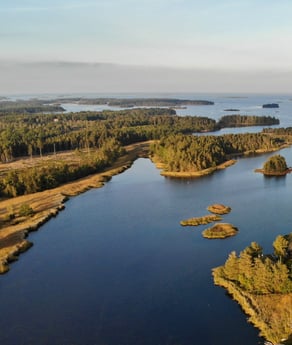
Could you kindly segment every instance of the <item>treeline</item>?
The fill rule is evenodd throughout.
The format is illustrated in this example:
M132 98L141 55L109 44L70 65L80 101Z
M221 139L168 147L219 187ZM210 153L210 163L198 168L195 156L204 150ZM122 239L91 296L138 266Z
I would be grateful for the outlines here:
M174 110L153 108L155 109L136 109L117 111L87 112L60 114L49 114L45 115L41 114L20 115L12 114L0 117L0 161L7 162L16 157L25 156L41 155L49 153L55 153L61 151L80 149L98 148L102 146L105 141L111 138L118 140L123 145L154 139L159 139L163 136L173 133L188 133L205 131L206 130L211 131L216 129L216 121L205 117L194 117L190 116L182 117L176 115Z
M244 115L228 115L221 117L222 118L218 121L218 125L220 128L233 127L255 126L257 126L276 125L280 123L279 119L269 116L260 116L250 115L252 116Z
M252 242L250 246L245 249L237 256L235 252L231 253L224 265L214 270L213 275L235 283L239 288L244 290L253 294L264 294L287 293L292 292L292 273L291 269L292 261L292 233L284 236L280 235L273 242L274 251L273 255L264 255L261 247L256 242Z
M176 172L193 172L198 171L216 166L228 160L230 155L241 154L248 152L254 152L257 150L268 150L280 148L284 144L284 140L260 133L233 134L218 136L204 136L182 135L170 135L151 145L151 154L156 156L165 166L166 170Z
M77 160L66 163L61 161L47 162L40 166L36 166L16 171L10 171L1 178L0 187L0 196L5 197L13 197L21 195L28 194L54 188L64 183L69 182L100 171L109 166L120 156L125 152L118 142L113 139L108 139L98 150L85 153L80 152Z
M80 104L103 105L115 106L124 107L141 107L145 106L152 107L159 107L163 106L170 107L188 105L214 105L214 102L211 101L201 100L175 99L177 98L86 98L76 97L70 98L58 98L50 101L52 102L65 103L70 103L72 102Z
M37 100L38 99L33 99L31 100L25 100L11 101L5 100L0 102L0 116L4 114L12 114L10 113L19 114L29 113L31 114L45 112L59 112L64 111L66 110L59 105L57 104L47 104L47 101Z
M279 135L288 136L292 136L292 127L288 127L286 128L265 128L261 131L264 133L269 134Z

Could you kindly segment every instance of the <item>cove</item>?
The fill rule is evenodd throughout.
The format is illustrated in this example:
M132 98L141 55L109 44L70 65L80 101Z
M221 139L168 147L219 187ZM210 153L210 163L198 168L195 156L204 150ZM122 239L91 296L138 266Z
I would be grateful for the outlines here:
M65 345L174 345L213 344L226 345L263 344L257 330L246 322L246 317L235 302L226 295L224 290L213 285L211 269L223 263L232 250L240 251L252 241L257 241L268 251L277 234L291 232L292 218L290 210L291 200L291 175L281 178L267 178L254 172L271 154L241 159L233 166L209 176L192 180L174 180L161 177L153 164L147 159L138 159L129 170L115 177L102 188L89 191L67 202L65 210L34 233L28 239L36 244L13 265L11 271L0 279L1 328L0 345L30 344ZM208 241L201 236L202 226L192 229L180 227L179 220L206 213L206 207L215 202L231 205L233 211L224 217L224 221L235 224L241 230L236 237L215 241ZM278 152L286 157L287 163L291 167L291 148Z

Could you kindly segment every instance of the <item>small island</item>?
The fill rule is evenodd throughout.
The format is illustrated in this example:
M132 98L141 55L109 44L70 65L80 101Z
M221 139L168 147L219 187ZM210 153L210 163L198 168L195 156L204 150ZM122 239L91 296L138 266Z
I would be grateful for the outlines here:
M208 211L212 213L221 215L230 213L231 209L231 207L223 205L224 204L214 204L207 207Z
M262 108L279 108L279 104L275 103L268 103L270 104L266 104L262 105Z
M223 239L228 237L233 236L237 234L238 230L234 225L227 223L216 223L211 227L207 229L202 232L203 237L210 239Z
M283 176L291 172L291 168L288 168L286 161L284 157L280 155L275 155L271 157L264 163L264 164L262 169L257 169L254 171L259 172L260 172L267 176Z
M179 223L183 226L195 226L208 224L213 222L222 220L222 219L219 215L215 215L215 214L213 215L208 215L201 217L195 217L184 220L183 220Z
M229 109L224 109L224 111L229 112L237 112L241 110L233 108L227 108Z

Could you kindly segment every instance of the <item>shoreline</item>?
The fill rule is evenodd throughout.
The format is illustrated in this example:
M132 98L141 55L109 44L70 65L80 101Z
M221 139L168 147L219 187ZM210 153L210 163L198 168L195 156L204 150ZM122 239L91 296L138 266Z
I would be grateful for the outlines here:
M159 174L165 177L178 178L195 178L207 175L209 175L218 170L222 170L227 168L235 164L237 160L231 159L215 167L213 167L199 171L193 172L182 172L164 171L164 170ZM164 167L163 163L159 162L158 162L154 159L153 161L158 169L164 169Z
M232 296L232 299L236 301L248 317L248 321L256 327L260 332L260 336L264 337L266 340L270 341L274 344L279 344L279 340L283 344L292 345L292 339L291 330L287 332L285 327L286 323L285 314L283 310L279 313L283 318L282 322L283 328L281 330L273 328L273 323L271 317L273 310L275 313L274 306L281 304L280 302L285 300L285 305L288 305L288 310L290 310L292 306L292 293L285 294L255 295L242 290L235 285L236 284L219 276L218 271L222 267L213 268L213 276L215 285L219 286L227 290L228 294ZM259 317L260 313L264 313L265 319ZM273 306L268 308L269 305ZM285 337L285 340L282 338Z
M94 174L49 190L7 199L0 202L0 215L4 218L8 216L10 209L17 210L24 204L28 204L34 210L34 214L30 217L19 217L15 219L9 224L0 229L0 275L9 271L9 264L17 260L19 255L23 252L29 249L33 244L26 239L30 232L38 230L38 228L52 218L57 216L58 213L65 208L64 203L71 197L76 196L93 188L100 188L114 176L123 172L132 166L133 162L138 158L145 158L149 156L149 147L150 141L130 145L126 147L127 153L116 161L112 166L107 168L102 172Z

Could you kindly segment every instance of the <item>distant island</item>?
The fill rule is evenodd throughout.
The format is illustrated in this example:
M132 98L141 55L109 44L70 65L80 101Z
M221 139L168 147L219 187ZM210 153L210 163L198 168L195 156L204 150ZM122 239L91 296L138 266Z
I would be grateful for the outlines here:
M258 126L264 126L277 125L281 122L277 118L269 116L264 116L242 115L226 115L222 117L221 117L218 122L218 127L220 128L233 127L239 127Z
M224 109L224 111L229 112L233 112L231 111L237 112L241 110L238 109L230 108L228 109Z
M270 104L266 104L262 105L262 108L279 108L279 104L275 103L268 103Z
M292 270L291 264L292 260L292 232L288 235L278 235L273 244L274 254L264 254L260 245L254 241L237 256L235 252L231 253L224 265L213 269L214 284L224 287L228 292L240 305L245 313L249 315L249 321L261 330L260 335L273 344L292 344L291 309L292 311L292 280L291 276Z
M149 107L153 107L153 106L157 107L162 106L173 107L189 105L214 105L214 102L205 100L195 100L183 99L161 98L124 98L126 99L120 98L69 98L65 99L57 99L53 101L56 101L65 103L70 102L74 102L80 104L103 105L122 107L124 108L144 106Z

